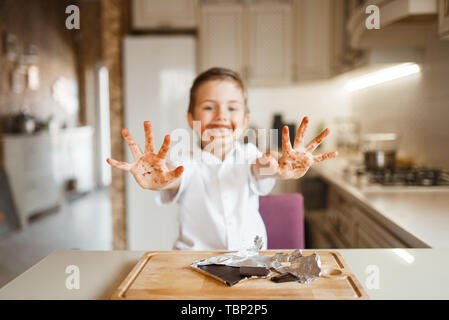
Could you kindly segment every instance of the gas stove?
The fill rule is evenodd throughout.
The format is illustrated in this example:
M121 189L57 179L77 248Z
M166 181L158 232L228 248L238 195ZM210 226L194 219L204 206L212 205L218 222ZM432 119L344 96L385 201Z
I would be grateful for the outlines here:
M415 168L401 168L392 170L388 169L372 171L368 171L363 169L359 169L356 171L356 175L367 175L370 183L375 184L379 184L385 186L426 186L424 187L433 186L449 186L449 172L437 169L417 167Z
M441 190L449 190L449 171L434 168L420 167L411 167L407 168L386 169L378 170L367 170L363 168L352 168L352 170L345 169L344 173L345 179L355 186L363 191L417 191L432 190L436 191Z

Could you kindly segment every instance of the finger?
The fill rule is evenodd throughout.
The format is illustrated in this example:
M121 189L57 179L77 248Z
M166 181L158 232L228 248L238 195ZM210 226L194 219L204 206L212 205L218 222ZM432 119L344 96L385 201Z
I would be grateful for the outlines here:
M286 152L291 151L292 147L291 145L288 126L284 126L282 130L282 148L283 152Z
M107 163L112 166L119 169L127 171L130 171L132 167L132 164L126 163L128 162L123 162L119 161L109 158L107 158Z
M263 156L257 159L258 164L262 167L268 167L272 165L272 160L274 160L270 154L268 153L266 153L262 155Z
M299 129L298 127L297 135L296 135L293 148L297 149L296 148L302 145L304 138L305 133L308 125L309 121L308 117L304 117L301 123Z
M326 128L326 129L311 141L306 147L306 148L309 152L313 152L322 142L326 136L330 133L329 129Z
M132 137L129 132L125 127L123 130L122 128L122 135L130 148L132 154L134 158L134 160L138 160L142 155L142 153L141 151Z
M180 166L175 169L165 174L168 181L170 182L180 177L182 174L184 170L184 167L182 166Z
M164 139L163 143L160 149L158 154L156 155L161 159L165 159L167 154L169 150L170 142L170 135L166 135Z
M145 135L145 141L146 139L145 148L145 153L154 153L154 149L153 136L152 129L151 125L149 121L145 121L144 123Z
M335 158L338 154L339 153L335 151L335 152L326 153L321 155L314 156L314 162L320 162L328 159Z
M278 163L274 158L267 154L264 154L262 158L264 162L264 164L263 165L259 167L258 174L261 176L270 176L276 174L278 170Z
M280 157L280 156L279 152L275 150L272 150L266 154L273 158L277 161Z

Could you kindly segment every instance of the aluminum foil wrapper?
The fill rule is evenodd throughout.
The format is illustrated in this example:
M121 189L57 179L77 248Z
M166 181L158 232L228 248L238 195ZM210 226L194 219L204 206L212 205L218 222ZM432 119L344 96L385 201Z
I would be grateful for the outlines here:
M319 256L315 252L311 255L305 256L302 255L301 250L296 250L290 254L280 253L275 254L273 258L272 267L274 269L282 274L289 273L297 277L299 282L308 284L312 282L321 275L321 261Z
M321 275L321 262L319 257L316 253L306 256L302 255L301 250L297 249L290 254L280 252L273 255L263 255L258 253L263 246L263 241L260 236L256 236L253 247L247 249L215 256L205 259L193 262L190 266L204 273L199 266L212 265L223 265L233 267L266 267L268 270L273 269L282 274L289 273L295 276L300 283L310 283ZM267 276L254 276L250 278L267 278L274 275L271 271Z

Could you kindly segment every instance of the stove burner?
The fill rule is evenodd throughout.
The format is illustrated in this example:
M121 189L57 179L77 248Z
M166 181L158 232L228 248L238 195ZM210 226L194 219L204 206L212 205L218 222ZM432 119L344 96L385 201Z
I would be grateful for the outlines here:
M404 169L400 168L392 169L386 169L373 171L369 171L361 169L357 170L357 177L365 174L368 176L371 183L380 184L386 186L445 186L449 185L449 173L442 170L416 167L417 168L408 168Z

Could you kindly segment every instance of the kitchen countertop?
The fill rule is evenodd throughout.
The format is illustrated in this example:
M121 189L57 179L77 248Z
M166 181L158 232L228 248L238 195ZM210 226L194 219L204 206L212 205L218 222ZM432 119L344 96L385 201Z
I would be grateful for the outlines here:
M375 215L403 238L407 238L412 247L449 248L449 187L425 187L424 189L403 187L391 188L372 187L363 189L358 188L343 177L343 169L346 163L344 158L338 161L334 159L327 163L323 163L313 167L313 173L320 176L329 183L339 188L348 194L363 207Z
M0 289L0 299L108 299L142 256L145 251L85 251L73 250L71 251L55 251L9 283ZM371 299L449 299L449 274L446 269L449 262L449 249L331 249L341 253L343 257ZM70 275L65 269L72 264L79 268L79 289L66 289L66 280Z

